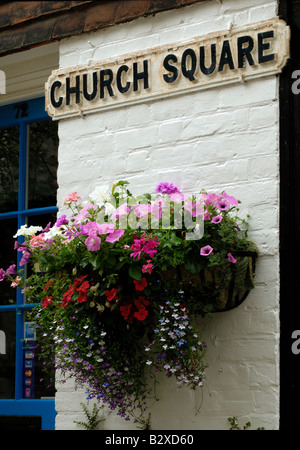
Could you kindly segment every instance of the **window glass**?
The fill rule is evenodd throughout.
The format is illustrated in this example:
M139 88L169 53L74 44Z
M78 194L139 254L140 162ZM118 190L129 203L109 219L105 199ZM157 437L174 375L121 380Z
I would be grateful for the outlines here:
M43 356L44 349L40 346L43 341L41 333L43 333L37 329L35 331L35 339L27 341L24 339L23 349L24 353L23 370L23 398L32 398L36 399L47 398L51 398L55 396L55 371L54 366L51 362L51 359L46 366ZM25 327L32 324L31 320L32 320L30 312L27 312L25 318ZM25 330L24 338L26 337L26 332ZM54 353L52 356L54 362Z
M56 220L56 213L47 213L49 214L44 214L31 216L27 217L26 222L27 226L40 226L44 229L46 229L47 225L53 226ZM29 264L24 267L25 271L26 277L28 277L32 275L32 269ZM25 294L25 304L26 302L26 292Z
M17 252L14 248L14 244L16 240L13 236L17 231L18 227L17 223L17 219L8 219L4 220L0 220L0 234L1 238L0 253L0 268L6 269L17 262ZM0 305L6 305L15 302L16 294L16 289L10 287L10 283L6 280L0 282Z
M3 120L1 126L7 121L9 127L0 129L0 234L1 238L0 253L0 268L6 269L17 262L20 253L13 247L16 241L14 237L20 225L24 224L45 227L49 224L53 225L56 220L56 214L48 211L56 211L58 134L58 123L46 119L43 103L34 101L14 106L13 110L14 116L10 115L10 107L2 107L1 112ZM46 374L43 370L44 366L41 356L43 350L40 344L43 339L37 334L37 340L30 337L30 316L31 307L26 304L26 294L10 286L10 281L0 281L0 399L38 399L54 397L55 392L54 378L55 374L54 365L47 367ZM30 276L30 270L26 265L21 267L24 271L24 276ZM10 127L11 123L18 123L18 126Z
M9 311L0 312L0 399L13 399L15 395L15 362L16 340L16 313Z
M46 121L31 123L29 127L28 169L28 179L27 190L28 202L27 206L29 209L42 207L52 205L56 205L57 177L57 151L58 147L57 122Z
M10 127L12 128L0 129L0 213L11 211L16 211L18 208L18 184L19 176L18 178L19 162L19 127Z

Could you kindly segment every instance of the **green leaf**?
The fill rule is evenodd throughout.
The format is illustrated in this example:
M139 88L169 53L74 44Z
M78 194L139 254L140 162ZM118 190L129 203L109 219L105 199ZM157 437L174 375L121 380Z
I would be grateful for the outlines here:
M96 251L95 254L92 254L92 252L90 258L89 256L89 261L91 265L92 265L95 270L99 269L101 265L101 260L100 253L99 255Z
M116 265L117 261L115 256L111 254L110 253L106 259L106 262L109 267L114 267Z
M141 280L142 276L141 267L136 265L131 265L129 269L129 275L133 278L137 280Z
M116 187L121 186L128 185L129 183L130 182L123 180L121 180L116 183Z

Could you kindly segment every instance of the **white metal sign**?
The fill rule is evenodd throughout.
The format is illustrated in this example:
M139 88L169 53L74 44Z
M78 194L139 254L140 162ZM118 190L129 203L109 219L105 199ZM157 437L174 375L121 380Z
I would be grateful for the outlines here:
M273 75L281 72L289 56L290 29L281 19L274 19L195 38L186 42L147 49L143 52L129 54L88 65L56 70L52 72L45 86L46 100L46 108L50 116L57 119L81 115L128 104L201 90L236 82L240 82L259 77Z

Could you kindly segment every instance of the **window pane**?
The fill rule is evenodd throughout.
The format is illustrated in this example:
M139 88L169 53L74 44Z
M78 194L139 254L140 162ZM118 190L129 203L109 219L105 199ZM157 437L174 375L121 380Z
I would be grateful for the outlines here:
M28 209L56 205L57 177L57 164L58 142L57 123L50 120L29 124L28 171Z
M43 214L35 215L27 217L27 218L26 222L28 226L40 226L44 228L50 223L52 227L56 220L56 213L46 213L48 214Z
M5 129L0 129L0 213L18 210L18 186L19 154L19 127L13 127Z
M17 262L17 252L14 248L14 244L16 239L12 237L17 231L18 228L16 219L10 219L8 220L0 220L0 234L1 238L0 253L0 268L7 270L8 267ZM5 281L0 282L0 305L6 305L15 302L16 294L16 289L11 287L10 288L10 284L7 280L3 280Z
M55 379L54 356L53 352L53 364L51 360L45 365L45 360L42 358L43 354L43 335L42 337L43 332L38 329L36 331L36 340L32 341L24 342L24 361L23 368L24 366L23 383L23 398L33 398L38 399L48 397L55 397ZM32 319L30 312L27 312L26 319L30 324Z
M15 396L15 353L16 343L15 339L16 329L16 317L15 312L0 312L0 382L0 399L13 399Z
M35 371L34 384L35 382L34 391L34 398L37 399L48 397L55 397L55 371L54 364L47 364L47 368L45 371L44 362L41 356L43 350L40 344L42 345L42 338L38 341L38 345L35 350Z
M36 215L27 217L27 218L26 222L28 226L40 226L44 229L50 223L51 226L55 223L56 219L56 213L47 213L49 214ZM33 272L32 271L30 264L28 264L24 267L26 276L27 277L31 276ZM25 304L26 302L26 294L25 296Z

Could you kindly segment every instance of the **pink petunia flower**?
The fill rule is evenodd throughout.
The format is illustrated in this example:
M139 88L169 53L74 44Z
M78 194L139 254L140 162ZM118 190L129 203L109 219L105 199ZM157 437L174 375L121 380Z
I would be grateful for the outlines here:
M227 210L230 206L230 202L227 200L222 198L218 200L217 201L215 205L216 207L217 208L222 211L223 211Z
M217 224L221 222L223 218L221 215L217 215L213 217L211 221L212 223Z
M124 234L125 230L121 229L116 229L118 230L115 230L106 237L105 241L112 243L119 240L122 236Z
M228 252L227 259L228 261L232 263L236 263L237 261L230 252L229 254Z
M135 214L138 218L140 218L148 214L149 213L151 213L151 205L149 204L138 204L140 205L133 206L132 209Z
M227 200L230 204L237 206L238 206L238 200L233 196L228 195L226 192L223 192L222 194L223 198Z
M209 245L205 246L200 249L200 255L202 256L206 256L210 255L210 254L213 250L213 248Z
M205 211L203 216L203 220L209 220L211 215L213 214L207 211Z
M14 275L16 272L16 264L12 264L11 267L10 265L6 271L6 275Z
M83 198L76 192L74 192L70 194L63 199L63 204L66 205L70 205L77 202Z
M154 266L151 262L151 260L147 260L147 264L144 264L142 267L142 271L143 273L147 273L151 274Z
M17 276L15 280L11 283L11 287L17 287L19 284L22 278L19 276Z
M159 183L156 187L156 191L157 193L166 194L180 193L180 190L175 186L171 183L165 182L161 182L163 183Z
M95 233L90 233L86 240L85 239L85 244L88 250L91 251L97 251L100 249L101 239L102 238L98 237Z
M46 244L45 240L42 234L37 236L33 236L30 240L29 244L31 248L41 248L45 246Z
M126 216L130 211L131 210L129 206L128 206L126 202L122 204L112 213L111 218L112 220L119 219L122 217Z

